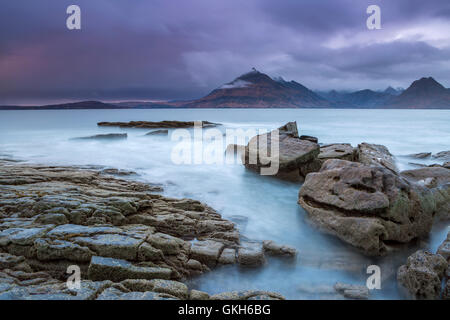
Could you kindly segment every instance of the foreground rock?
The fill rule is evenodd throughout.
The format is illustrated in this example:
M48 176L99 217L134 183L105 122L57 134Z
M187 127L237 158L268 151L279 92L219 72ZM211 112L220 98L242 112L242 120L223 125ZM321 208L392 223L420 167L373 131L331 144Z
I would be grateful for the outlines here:
M207 293L196 290L191 290L182 282L164 279L128 279L118 282L107 280L102 281L82 280L79 288L69 288L66 282L52 277L49 273L32 271L30 266L26 262L24 257L0 254L0 300L181 300L199 300L222 299L245 300L266 299L281 300L285 298L277 293L261 291L227 292L211 296Z
M401 266L398 271L397 278L399 282L409 293L413 297L417 299L439 299L441 292L441 283L448 265L447 261L440 254L435 254L425 251L417 251L407 259L406 265Z
M276 130L269 133L256 136L251 139L245 148L244 163L247 168L255 171L260 174L264 174L263 169L271 168L279 168L274 176L291 181L303 181L306 174L312 170L309 167L318 156L320 149L318 144L307 140L301 140L298 136L298 130L295 122L289 123L278 129L278 135ZM279 154L272 154L272 138L278 139Z
M233 223L224 219L211 208L195 200L167 198L151 192L160 191L159 187L116 178L100 171L86 170L70 167L54 167L23 165L0 162L0 299L98 299L102 300L117 299L209 299L209 295L195 290L191 292L179 280L208 271L217 265L237 263L237 252L241 247L238 233ZM81 269L82 284L80 290L71 290L66 286L67 268L74 265ZM276 294L252 293L239 297L244 299L275 298ZM246 254L242 251L240 260L253 263L260 259L254 252Z
M198 268L192 271L189 262L191 255L191 244L188 240L194 238L219 242L225 248L229 246L235 248L238 244L239 235L232 223L221 218L219 214L212 209L197 201L186 199L171 199L150 193L161 188L135 182L119 179L93 171L61 167L0 165L0 251L19 256L24 256L33 269L48 272L58 278L68 265L77 264L87 271L93 256L121 259L144 267L156 267L169 269L171 279L178 279L198 272ZM207 270L206 261L200 264L200 270Z
M308 213L310 220L322 230L334 235L360 249L368 255L382 255L387 253L392 243L406 243L415 238L427 235L431 229L433 217L436 209L427 192L379 164L371 166L349 161L332 159L325 162L319 172L309 174L299 192L299 203Z
M192 128L197 123L203 127L203 128L214 127L218 126L220 124L207 121L197 121L199 122L191 121L161 121L157 122L147 121L131 121L129 122L100 122L96 124L99 126L120 127L125 128L146 128L144 129L153 128Z

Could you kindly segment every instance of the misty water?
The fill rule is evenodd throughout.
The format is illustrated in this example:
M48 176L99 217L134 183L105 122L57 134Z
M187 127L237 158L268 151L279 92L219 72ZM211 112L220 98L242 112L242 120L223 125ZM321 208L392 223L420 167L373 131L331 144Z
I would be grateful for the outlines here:
M435 225L429 238L418 241L398 252L383 258L368 258L336 238L323 234L308 224L306 212L297 204L297 195L301 184L281 181L268 177L262 177L246 170L241 164L177 165L171 161L171 153L177 142L163 136L145 136L149 129L124 129L109 127L96 127L98 121L165 120L207 120L224 124L218 128L224 132L228 128L260 128L274 129L289 121L297 121L300 133L318 137L321 144L348 142L354 146L362 142L384 144L396 157L401 170L412 168L411 162L425 162L403 156L412 153L450 150L450 110L332 110L328 109L206 110L72 110L50 111L0 111L0 158L9 157L33 163L67 165L96 165L136 171L138 175L131 178L162 185L166 196L193 198L207 203L226 218L236 222L243 238L254 240L273 240L279 243L293 246L300 252L295 259L269 258L266 265L260 268L241 268L237 266L224 266L188 281L190 287L213 293L236 290L258 289L276 291L291 299L340 299L329 288L337 281L364 285L367 278L366 267L372 264L380 265L382 274L382 290L371 290L371 298L377 299L384 298L399 299L403 298L395 280L396 270L409 254L420 247L435 251L450 229L449 223ZM128 132L128 139L116 141L76 140L72 138L105 133L119 133ZM427 163L439 163L428 159Z

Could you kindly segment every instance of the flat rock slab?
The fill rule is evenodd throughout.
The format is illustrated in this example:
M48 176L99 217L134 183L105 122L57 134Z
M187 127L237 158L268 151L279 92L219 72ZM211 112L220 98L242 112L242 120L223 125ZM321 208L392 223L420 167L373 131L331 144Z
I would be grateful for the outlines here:
M263 248L266 253L272 255L277 256L290 256L292 257L297 255L297 250L293 247L286 245L280 245L274 242L275 241L265 240L267 241L263 241Z
M238 254L237 259L239 264L245 266L253 267L262 265L265 263L265 259L264 250L262 244L258 243L244 243L238 250Z
M155 267L142 267L136 266L125 260L95 256L93 256L88 271L88 275L89 279L94 281L111 280L117 282L129 279L170 279L171 275L171 269Z
M114 257L120 259L137 260L137 256L138 248L143 242L143 240L133 238L129 236L118 234L103 234L99 235L94 235L90 237L75 237L72 241L80 245L85 246L91 248L95 252L105 257Z
M190 254L191 258L201 262L209 266L215 266L223 249L224 249L224 244L216 241L207 240L205 241L197 241L192 245Z
M339 143L341 144L333 144L325 145L320 147L320 152L318 156L318 159L323 161L330 159L339 159L351 161L354 161L356 156L355 153L355 148L354 148L349 144Z
M214 127L220 125L220 124L207 121L196 121L198 122L190 121L161 121L157 122L147 121L132 121L128 122L100 122L96 124L99 126L108 126L128 128L188 128L192 128L197 123L203 127Z

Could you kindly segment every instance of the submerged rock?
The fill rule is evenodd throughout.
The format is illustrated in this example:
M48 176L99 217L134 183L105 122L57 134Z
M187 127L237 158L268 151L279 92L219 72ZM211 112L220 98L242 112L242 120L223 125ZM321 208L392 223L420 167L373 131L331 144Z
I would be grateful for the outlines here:
M351 299L368 299L369 297L369 291L367 287L366 286L349 284L341 283L339 282L334 285L334 289L345 297Z
M297 255L297 250L291 246L283 245L276 244L274 241L266 240L267 241L263 241L263 248L266 253L272 255L289 256L293 256Z
M229 144L226 149L225 152L226 155L238 155L240 156L245 153L245 146L241 145L233 144Z
M435 254L425 251L420 250L408 257L406 264L401 266L398 270L397 277L399 283L416 299L436 299L440 297L441 291L441 283L448 265L447 261L440 254Z
M137 175L137 173L133 171L117 169L115 168L110 168L106 169L102 169L101 173L110 175L119 176L126 176Z
M405 155L408 157L419 159L423 159L430 158L432 154L431 152L422 152L424 153L420 153Z
M109 134L100 134L91 136L74 138L74 140L110 140L127 139L128 136L127 133L111 133Z
M450 159L450 151L442 151L432 155L432 157L437 159L449 161Z
M170 131L166 130L161 129L163 130L158 130L152 131L147 133L146 136L160 135L161 136L167 136L169 132Z
M354 162L333 159L326 161L319 172L309 174L299 192L299 203L307 212L310 220L323 231L334 235L360 249L368 255L382 255L387 253L391 243L406 243L415 238L427 235L431 229L433 216L435 208L422 190L417 188L406 180L380 165L370 166Z
M261 299L266 300L286 300L283 296L277 293L273 292L254 290L250 290L248 291L235 291L216 294L210 297L211 300L257 300Z

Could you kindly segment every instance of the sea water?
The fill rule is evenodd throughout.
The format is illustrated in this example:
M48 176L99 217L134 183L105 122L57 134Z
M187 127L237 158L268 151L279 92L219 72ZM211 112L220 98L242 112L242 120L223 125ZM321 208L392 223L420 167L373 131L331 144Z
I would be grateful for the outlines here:
M0 111L0 158L12 158L32 163L66 165L95 165L135 171L139 174L134 179L163 185L166 196L192 198L205 202L227 218L235 222L244 240L272 240L295 247L299 253L295 259L269 258L265 266L260 268L243 268L236 266L223 266L188 281L189 286L212 294L226 291L256 289L276 291L291 299L337 299L341 297L333 292L332 285L338 281L364 285L368 276L366 266L375 264L381 267L382 289L371 291L371 299L400 299L404 297L396 284L396 270L415 249L423 248L435 251L450 229L449 223L435 225L429 238L418 241L398 252L382 258L369 258L335 237L323 234L308 223L306 212L296 203L300 184L287 182L249 172L240 164L174 164L170 155L178 142L171 140L172 129L167 136L146 136L150 129L97 127L97 121L119 121L204 120L221 123L220 130L233 129L274 129L290 121L297 121L300 134L318 137L320 143L350 143L354 146L362 142L384 144L396 157L400 170L413 168L412 162L429 164L440 162L433 159L419 160L404 156L413 153L450 150L450 110L277 109L156 109L152 110L80 110ZM73 138L99 134L128 133L128 139L115 141L77 140Z

